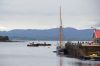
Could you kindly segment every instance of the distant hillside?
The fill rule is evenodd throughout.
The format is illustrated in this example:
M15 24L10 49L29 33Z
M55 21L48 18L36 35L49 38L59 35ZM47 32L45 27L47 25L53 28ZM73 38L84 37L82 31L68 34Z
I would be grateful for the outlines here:
M26 40L58 40L59 38L59 29L57 28L53 28L55 29L42 30L28 29L27 30L23 29L17 29L9 31L0 31L0 35L5 36L5 35L9 36L10 39L16 39L21 40L19 39ZM91 40L92 38L93 30L89 29L79 30L72 28L64 28L64 39L67 40Z

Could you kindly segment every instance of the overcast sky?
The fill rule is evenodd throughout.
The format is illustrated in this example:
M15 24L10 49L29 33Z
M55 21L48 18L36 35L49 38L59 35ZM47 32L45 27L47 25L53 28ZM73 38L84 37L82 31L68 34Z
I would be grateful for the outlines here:
M61 0L0 0L0 30L4 30L19 29L46 29L59 27L59 5L61 1ZM63 23L64 27L72 27L80 29L89 28L92 26L94 26L95 28L95 26L99 27L100 25L100 0L62 0L62 3L61 2L62 8L62 13Z

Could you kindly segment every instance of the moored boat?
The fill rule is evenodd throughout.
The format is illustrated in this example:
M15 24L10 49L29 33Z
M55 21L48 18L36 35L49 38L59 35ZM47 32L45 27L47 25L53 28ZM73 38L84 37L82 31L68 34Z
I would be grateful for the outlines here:
M44 46L51 46L51 44L45 42L43 43L37 43L31 42L33 43L30 43L26 46L33 47Z

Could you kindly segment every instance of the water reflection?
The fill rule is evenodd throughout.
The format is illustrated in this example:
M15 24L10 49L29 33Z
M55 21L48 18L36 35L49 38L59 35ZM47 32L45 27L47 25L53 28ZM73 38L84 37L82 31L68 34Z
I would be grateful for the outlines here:
M55 46L51 46L50 48L46 47L37 47L39 48L35 47L27 47L27 44L30 42L2 42L4 43L0 43L0 66L100 66L100 61L84 61L73 58L66 57L62 56L59 56L52 52L52 51L56 50ZM54 42L51 43L56 44L56 42L52 43Z
M79 62L75 64L77 64L77 66L100 66L100 62L98 61L87 61L83 62ZM87 62L87 63L86 64L86 62Z
M63 56L60 56L59 61L59 66L64 66L63 63Z
M100 61L88 61L84 60L83 62L83 60L79 60L74 58L69 58L61 56L59 56L59 65L57 66L100 66Z

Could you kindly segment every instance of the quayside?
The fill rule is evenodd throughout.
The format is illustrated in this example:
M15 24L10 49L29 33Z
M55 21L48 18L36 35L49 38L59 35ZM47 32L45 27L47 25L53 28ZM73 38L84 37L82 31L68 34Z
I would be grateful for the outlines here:
M83 44L76 44L76 45L73 43L66 43L65 47L66 53L64 50L64 54L70 57L72 57L85 60L100 60L100 45L94 44L96 45Z

